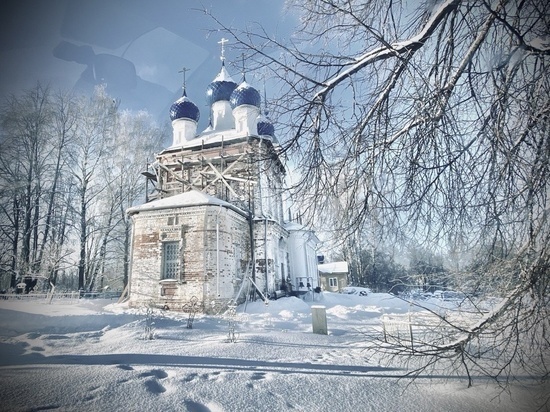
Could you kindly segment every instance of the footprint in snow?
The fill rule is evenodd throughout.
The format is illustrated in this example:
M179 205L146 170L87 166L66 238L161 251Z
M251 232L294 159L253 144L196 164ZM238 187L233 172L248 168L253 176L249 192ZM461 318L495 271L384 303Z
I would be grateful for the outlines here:
M151 379L144 382L146 388L149 392L157 394L164 393L166 390L164 386L159 383L156 379Z
M186 407L186 411L189 412L212 412L210 408L209 408L205 405L201 403L190 400L184 400L184 406Z
M250 379L253 380L262 380L266 378L266 373L262 372L257 372L253 373Z
M197 378L198 378L198 374L194 373L192 373L184 377L183 382L190 382Z
M146 372L141 373L139 376L140 377L151 377L149 376L155 377L158 379L163 379L169 376L168 375L164 370L160 369L153 369L153 370Z
M157 380L162 379L169 377L165 370L159 369L154 369L149 371L143 372L137 376L142 377L152 377L152 379L145 380L144 384L147 390L152 393L156 394L160 394L166 392L166 388Z

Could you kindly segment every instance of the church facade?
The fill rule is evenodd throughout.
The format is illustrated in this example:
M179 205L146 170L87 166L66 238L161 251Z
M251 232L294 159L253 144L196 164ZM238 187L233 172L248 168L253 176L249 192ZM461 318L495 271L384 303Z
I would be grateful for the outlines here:
M183 96L170 107L173 132L172 144L160 152L146 173L150 195L145 203L127 210L132 222L132 246L128 290L130 306L153 305L179 311L195 301L205 313L218 313L232 303L240 303L248 297L266 299L288 294L312 293L319 285L316 256L317 237L313 231L295 222L284 220L291 215L283 203L285 168L279 156L279 147L273 124L261 112L261 97L258 91L246 82L245 75L240 85L234 81L225 68L222 52L222 66L220 72L208 86L206 92L207 104L210 109L210 126L198 134L197 128L200 112L197 106L187 97L184 84Z

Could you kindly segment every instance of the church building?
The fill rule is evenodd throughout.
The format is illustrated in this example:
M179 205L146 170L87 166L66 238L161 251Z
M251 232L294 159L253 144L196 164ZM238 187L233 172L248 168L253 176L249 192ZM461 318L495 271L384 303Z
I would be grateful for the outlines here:
M170 111L173 133L172 144L160 152L145 173L148 184L147 203L127 209L132 221L132 238L130 272L128 288L130 306L154 305L172 310L181 310L195 301L204 313L219 313L232 303L241 303L247 298L275 298L289 294L300 295L314 292L319 286L316 255L318 239L313 231L296 222L284 220L291 215L283 203L285 168L279 155L280 150L273 125L267 117L267 113L261 114L262 99L259 92L246 81L244 73L240 85L233 80L225 67L222 42L222 68L206 89L206 98L210 113L210 125L198 134L199 109L186 94L185 79L182 97L172 104Z

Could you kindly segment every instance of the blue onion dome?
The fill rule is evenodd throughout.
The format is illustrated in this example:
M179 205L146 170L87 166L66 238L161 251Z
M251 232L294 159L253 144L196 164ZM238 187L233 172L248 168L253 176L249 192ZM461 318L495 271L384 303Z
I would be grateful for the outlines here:
M245 81L243 81L233 92L231 95L230 100L231 107L234 108L243 105L251 105L260 108L261 102L261 98L259 92Z
M275 131L274 126L268 118L262 115L258 117L257 126L258 135L269 136L274 137Z
M207 104L210 106L218 101L229 101L231 96L232 92L236 89L237 85L233 80L227 71L223 64L220 72L213 81L209 84L207 88L206 95Z
M179 119L189 119L198 122L200 115L199 108L189 99L184 91L182 97L172 104L170 111L170 119L173 121Z

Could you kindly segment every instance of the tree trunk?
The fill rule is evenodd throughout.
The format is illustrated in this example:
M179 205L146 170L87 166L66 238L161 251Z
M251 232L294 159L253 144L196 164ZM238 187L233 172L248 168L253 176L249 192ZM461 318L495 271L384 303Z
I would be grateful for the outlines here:
M15 288L17 281L17 265L18 249L19 241L20 207L20 203L18 200L17 196L14 196L13 201L13 221L14 223L12 243L12 254L10 266L11 275L10 282L10 288Z
M81 189L80 202L80 226L79 249L78 274L78 289L83 290L85 286L86 256L87 228L87 224L86 213L87 209L86 196L86 187L85 183Z
M28 270L28 267L30 259L30 249L32 232L31 223L32 219L31 218L33 208L32 207L32 182L33 168L31 163L29 173L27 179L25 193L24 209L23 234L22 254L21 256L22 260L21 264L25 267L24 270Z
M37 175L37 180L38 180L35 191L33 212L32 223L32 244L30 258L30 267L31 273L35 274L39 268L37 260L37 252L39 240L40 207L41 189L39 178Z
M43 237L41 246L38 255L37 262L37 266L39 270L41 266L43 258L44 250L47 243L49 239L50 229L52 222L55 201L57 190L58 182L61 174L62 154L63 149L65 144L66 133L64 130L62 133L61 141L59 145L57 153L55 170L53 178L52 186L50 192L48 204L48 208L46 213L46 217Z
M109 214L105 232L102 238L98 260L93 271L90 276L89 283L87 289L88 291L92 291L95 285L96 280L98 274L104 270L106 254L107 254L107 249L108 239L111 232L111 225L113 217L112 208Z

